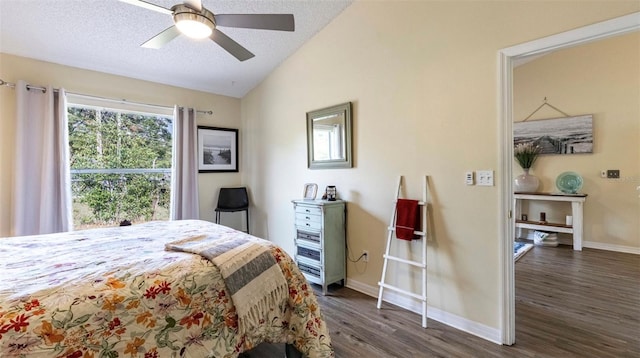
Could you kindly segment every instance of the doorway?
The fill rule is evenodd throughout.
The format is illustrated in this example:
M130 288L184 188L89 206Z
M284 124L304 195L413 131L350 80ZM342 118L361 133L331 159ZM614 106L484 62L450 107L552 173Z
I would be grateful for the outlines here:
M501 226L501 284L502 288L501 305L501 323L502 343L508 345L515 343L515 270L513 257L514 225L513 211L514 207L512 179L513 137L512 117L513 109L513 67L514 61L558 50L640 30L640 12L628 15L584 27L511 47L499 51L499 97L500 109L499 124L502 140L500 144L502 181L501 189L500 212L501 217L505 218Z

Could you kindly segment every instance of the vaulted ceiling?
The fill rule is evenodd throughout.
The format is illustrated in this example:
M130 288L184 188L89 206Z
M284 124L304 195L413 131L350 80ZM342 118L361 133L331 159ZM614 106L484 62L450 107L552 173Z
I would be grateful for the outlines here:
M140 48L141 44L173 24L172 16L137 7L117 0L0 0L0 52L71 66L240 98L262 81L273 70L351 4L352 0L202 0L202 5L215 14L294 14L295 32L218 27L227 35L253 53L256 57L240 62L210 39L194 40L181 35L159 49ZM181 2L168 0L147 0L152 3L167 8Z

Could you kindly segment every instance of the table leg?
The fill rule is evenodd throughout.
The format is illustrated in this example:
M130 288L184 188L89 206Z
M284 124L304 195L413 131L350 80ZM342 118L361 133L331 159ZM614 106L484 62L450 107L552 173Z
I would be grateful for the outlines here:
M514 215L514 219L517 220L521 219L521 214L522 210L521 209L522 205L522 201L514 198L514 210L515 214ZM516 232L514 234L514 239L522 238L522 233L523 229L521 228L516 228Z
M583 202L572 202L573 229L573 249L577 251L582 251L583 229Z

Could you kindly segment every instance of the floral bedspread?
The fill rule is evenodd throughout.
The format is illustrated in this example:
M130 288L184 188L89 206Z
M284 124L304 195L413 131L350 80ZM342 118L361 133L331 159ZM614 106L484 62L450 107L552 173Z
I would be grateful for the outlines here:
M291 258L278 247L271 245L270 249L290 286L287 307L273 307L266 311L259 327L240 336L236 312L219 270L210 262L197 255L164 250L165 243L202 234L230 237L248 234L204 221L186 220L148 223L139 225L47 235L6 238L0 238L0 357L67 357L71 358L126 357L235 357L263 342L291 343L307 357L334 357L330 337L313 292Z

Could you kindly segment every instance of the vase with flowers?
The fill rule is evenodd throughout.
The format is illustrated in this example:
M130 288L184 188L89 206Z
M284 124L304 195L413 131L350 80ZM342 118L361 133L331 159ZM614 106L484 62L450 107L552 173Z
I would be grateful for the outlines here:
M534 192L538 189L539 183L539 179L535 176L530 174L529 172L532 166L540 152L541 148L531 142L521 143L516 146L514 150L514 157L522 168L524 172L522 175L517 176L514 180L514 188L515 192Z

